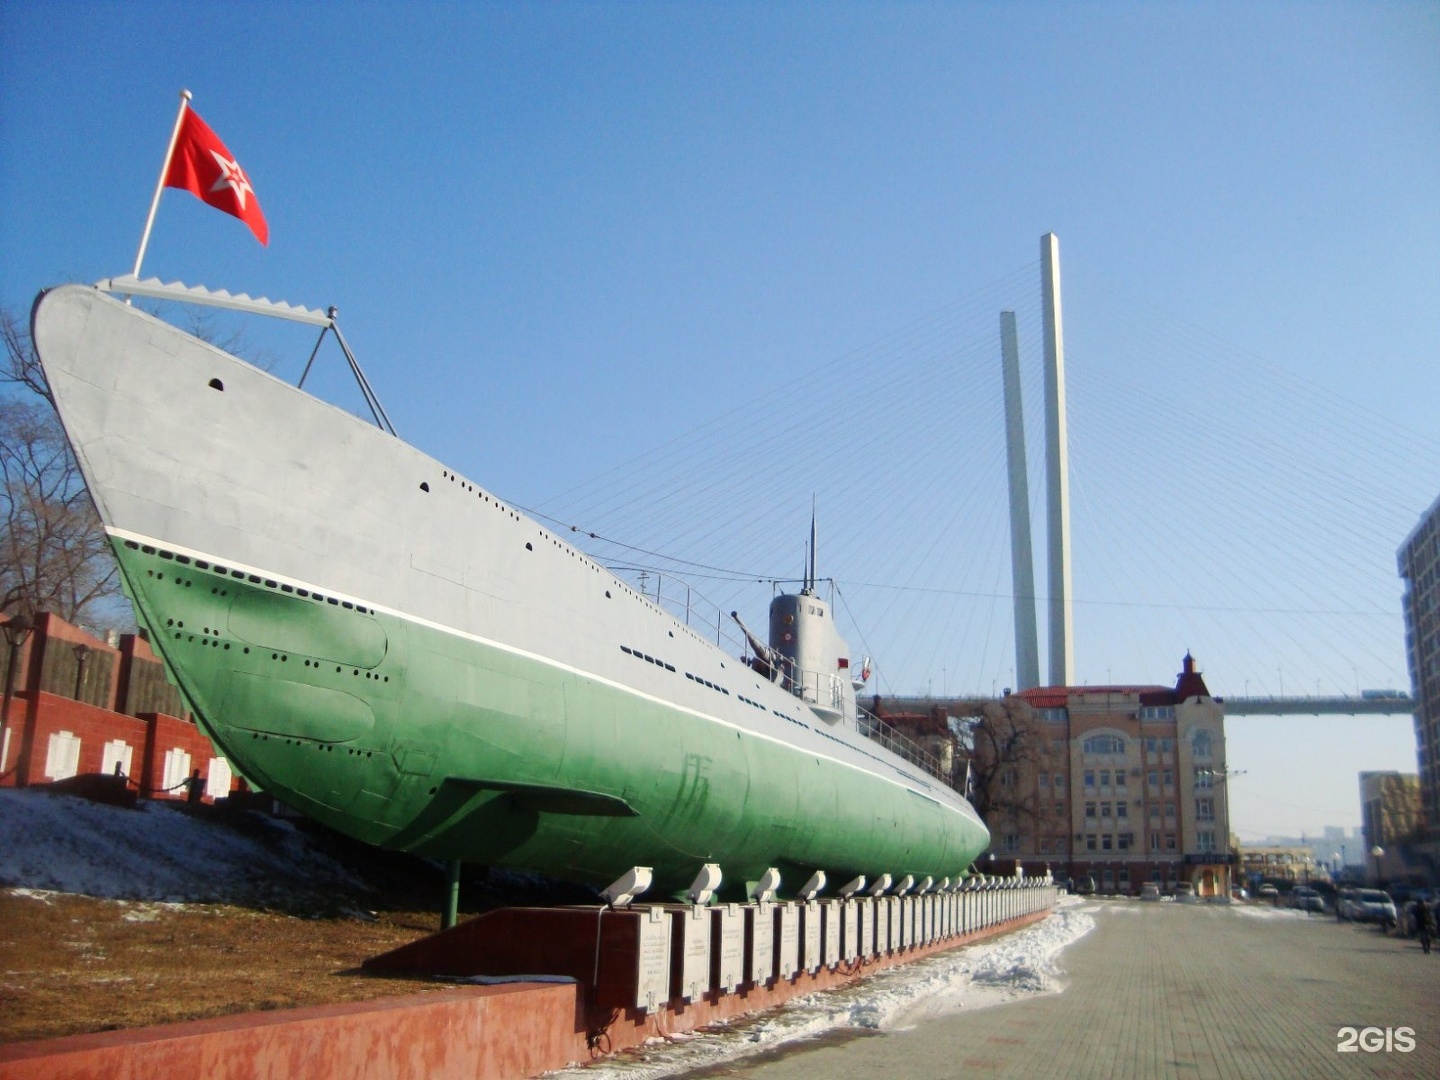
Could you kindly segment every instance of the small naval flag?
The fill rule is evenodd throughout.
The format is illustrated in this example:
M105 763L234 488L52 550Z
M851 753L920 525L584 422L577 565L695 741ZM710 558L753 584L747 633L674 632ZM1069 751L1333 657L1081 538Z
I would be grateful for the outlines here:
M184 108L180 131L165 179L165 186L188 190L208 204L238 218L248 226L262 245L268 245L268 227L248 177L235 158L207 124L192 110Z
M150 208L132 275L138 278L161 194L166 186L188 190L206 203L242 220L262 244L268 246L268 227L248 176L224 144L201 118L189 108L190 91L182 89L180 107Z

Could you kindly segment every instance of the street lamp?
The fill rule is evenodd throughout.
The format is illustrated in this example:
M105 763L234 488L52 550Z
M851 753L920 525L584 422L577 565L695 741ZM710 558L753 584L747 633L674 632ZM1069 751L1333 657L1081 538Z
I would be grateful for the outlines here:
M9 714L13 695L18 653L25 643L33 629L34 624L30 617L22 613L12 617L0 627L9 646L9 652L3 698L3 706L0 706L0 751L5 747L5 737L9 730ZM5 761L0 757L0 774L4 771Z
M77 662L75 683L73 699L77 701L81 701L85 663L92 649L89 645L82 642L73 645L73 649Z

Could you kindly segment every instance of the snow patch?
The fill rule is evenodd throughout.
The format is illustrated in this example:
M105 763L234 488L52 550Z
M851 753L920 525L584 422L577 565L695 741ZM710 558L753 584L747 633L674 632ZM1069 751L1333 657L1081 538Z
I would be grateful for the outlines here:
M1310 913L1304 910L1288 908L1281 908L1264 905L1251 906L1247 905L1233 905L1232 910L1247 917L1263 919L1284 918L1308 918Z
M0 886L10 886L12 894L42 899L45 891L145 902L202 903L276 902L301 896L326 901L338 892L366 892L365 883L315 848L290 822L250 813L236 819L242 827L223 826L172 804L145 802L130 810L39 790L0 790L0 816L7 824L7 842L0 846Z
M758 1052L839 1029L879 1032L903 1030L922 1020L961 1009L976 1009L1063 990L1062 971L1056 961L1064 948L1094 928L1096 906L1063 896L1053 914L1044 921L998 939L964 947L877 973L853 985L800 997L770 1012L663 1040L648 1039L643 1050L582 1067L545 1074L557 1080L652 1080L747 1057Z

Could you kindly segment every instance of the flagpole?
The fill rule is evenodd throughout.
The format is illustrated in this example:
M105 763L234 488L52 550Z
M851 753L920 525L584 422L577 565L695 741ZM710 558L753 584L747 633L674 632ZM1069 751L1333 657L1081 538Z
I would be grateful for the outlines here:
M187 107L192 95L188 89L183 89L180 93L181 103L159 176L132 273L134 277L139 278L141 266L169 169Z

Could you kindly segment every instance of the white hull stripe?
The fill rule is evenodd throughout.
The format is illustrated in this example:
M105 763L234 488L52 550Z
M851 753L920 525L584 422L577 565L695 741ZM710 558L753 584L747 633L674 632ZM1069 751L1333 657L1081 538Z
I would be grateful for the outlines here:
M656 705L688 715L796 752L822 759L900 788L952 812L968 822L984 824L960 808L941 801L910 785L875 772L856 763L836 758L820 749L802 748L792 743L658 696L594 673L581 670L560 661L382 605L309 582L283 576L266 569L244 564L116 527L106 526L107 533L117 539L171 552L191 559L225 566L260 578L330 596L403 621L512 655L602 685Z

